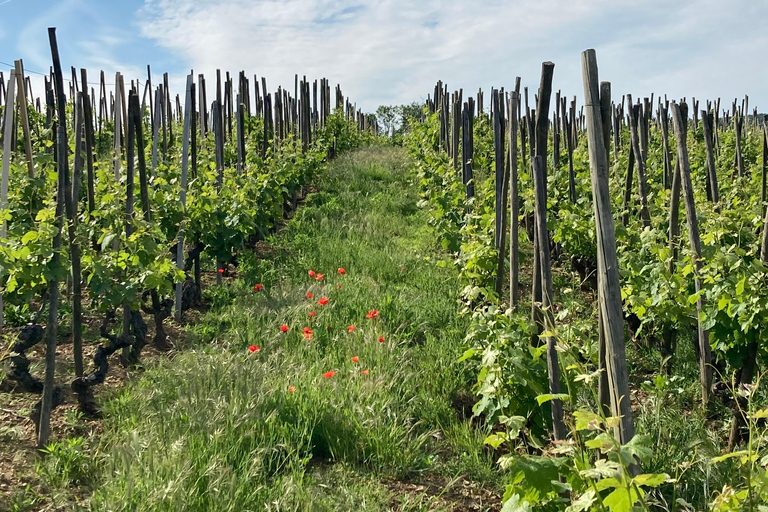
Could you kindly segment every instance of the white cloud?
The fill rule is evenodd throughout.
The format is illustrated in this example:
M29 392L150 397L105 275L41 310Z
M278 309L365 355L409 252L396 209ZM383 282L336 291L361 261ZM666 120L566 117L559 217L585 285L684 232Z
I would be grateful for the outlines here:
M439 78L453 89L464 88L465 96L493 86L512 87L518 74L535 93L543 60L556 63L554 86L568 96L582 97L580 52L588 47L597 49L601 78L612 82L615 99L628 92L639 98L654 93L702 98L722 97L725 103L748 92L752 106L768 102L768 68L754 64L768 49L768 38L758 30L768 15L754 0L644 0L426 0L419 2L398 0L147 0L137 14L136 30L99 30L100 23L88 23L93 33L79 39L77 65L106 70L109 83L118 69L129 79L145 76L147 53L133 57L124 50L141 39L152 41L161 60L171 54L180 67L206 73L211 99L217 69L266 76L271 92L280 84L292 90L294 73L314 78L327 77L365 110L372 111L380 104L408 102L425 98ZM90 0L62 0L24 26L18 39L30 67L45 71L51 61L44 27L64 20L74 30L72 12L93 12ZM181 92L185 78L180 72L170 76L173 89ZM165 71L153 65L154 73Z

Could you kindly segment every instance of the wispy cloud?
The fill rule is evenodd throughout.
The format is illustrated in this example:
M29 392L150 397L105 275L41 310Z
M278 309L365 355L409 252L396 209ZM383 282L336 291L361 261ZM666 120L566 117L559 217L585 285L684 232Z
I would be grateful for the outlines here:
M119 69L131 78L144 77L146 64L152 64L154 72L171 71L173 88L181 89L184 78L180 70L194 69L213 78L216 69L266 76L271 91L281 84L292 88L294 73L341 83L345 93L367 111L380 104L407 102L426 97L437 79L474 94L478 87L512 86L518 74L531 89L537 87L542 60L556 62L554 87L581 98L580 52L588 47L597 49L601 79L612 81L615 98L628 91L638 98L654 92L677 98L684 96L733 98L748 92L754 104L768 104L768 67L756 65L755 57L768 52L768 37L756 29L768 21L768 12L755 0L623 0L425 0L418 2L403 0L145 0L137 13L128 3L103 3L96 0L59 0L46 10L18 9L18 2L8 6L24 18L19 22L5 16L1 22L6 29L16 23L17 52L30 68L46 71L51 62L45 28L58 25L63 58L77 66L105 70L110 77Z
M768 51L768 38L744 25L746 18L754 28L768 17L752 0L736 0L727 4L714 0L494 0L488 2L387 0L383 2L367 0L147 0L139 15L141 34L183 59L193 68L210 73L217 68L248 71L291 85L294 73L328 77L341 83L345 92L369 110L381 103L412 101L424 96L440 78L452 87L475 91L477 87L510 86L519 74L530 87L537 87L541 61L555 61L555 87L580 97L580 51L596 47L601 66L601 78L613 81L616 93L630 92L636 95L665 92L673 96L736 96L748 91L767 98L764 87L768 74L765 67L753 65L752 58Z

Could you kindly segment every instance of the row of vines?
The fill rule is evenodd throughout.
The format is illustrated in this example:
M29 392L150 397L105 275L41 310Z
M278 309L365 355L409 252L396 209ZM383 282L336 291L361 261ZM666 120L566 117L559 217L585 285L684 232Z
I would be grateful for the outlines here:
M142 99L139 80L126 89L124 76L116 74L114 93L107 96L103 72L98 95L89 86L86 72L73 73L66 96L54 29L49 30L53 65L42 102L34 97L20 61L0 88L3 106L2 230L0 248L0 284L3 333L10 349L3 356L7 382L13 390L43 395L30 414L38 430L38 446L47 446L52 410L73 395L85 415L100 415L93 387L105 381L111 356L121 350L121 364L137 365L144 347L151 342L160 351L170 348L166 327L170 316L181 322L183 311L202 306L202 287L226 277L296 204L330 157L374 140L377 129L375 120L355 110L337 86L334 103L328 81L296 80L294 95L283 89L268 94L265 79L249 81L241 72L237 88L227 72L222 98L222 79L217 73L216 99L208 105L205 77L189 75L184 95L172 106L167 74L155 90L148 75ZM56 345L73 343L74 376L64 383L56 368ZM33 375L27 351L46 340L45 375ZM83 340L92 330L102 338L89 363L83 360Z
M591 77L593 53L584 52L586 113L557 92L550 106L553 64L545 63L534 109L528 105L528 90L491 90L491 107L484 110L482 90L474 99L439 83L425 106L425 122L413 123L405 142L416 161L424 201L444 247L455 255L462 282L466 314L473 318L463 359L477 370L475 414L484 418L491 433L486 441L498 454L500 467L509 474L504 510L628 511L633 510L764 510L768 497L768 452L765 445L766 394L759 383L767 352L762 334L768 321L766 206L767 139L762 117L748 111L748 99L720 111L720 102L632 100L631 95L611 102L609 82L597 85L597 67ZM614 236L620 335L610 334L609 270L599 261ZM595 222L604 211L592 201L604 182L611 222ZM688 446L676 446L675 430L704 432L702 438ZM665 407L676 407L674 424L661 423ZM623 379L630 393L615 394ZM623 358L624 376L611 358ZM624 356L624 337L631 341Z

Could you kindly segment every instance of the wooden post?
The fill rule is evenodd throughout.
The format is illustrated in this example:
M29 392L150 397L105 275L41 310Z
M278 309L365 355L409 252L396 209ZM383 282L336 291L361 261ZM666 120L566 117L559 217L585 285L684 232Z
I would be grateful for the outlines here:
M691 178L686 139L686 131L680 107L672 102L672 114L677 142L678 161L680 162L680 174L686 211L687 223L691 248L694 255L694 279L695 289L699 296L697 301L698 325L698 340L700 355L699 360L702 391L702 403L706 408L712 386L711 348L709 342L709 332L702 327L702 314L704 303L701 282L699 275L701 268L701 253L699 231L694 200L694 193Z
M734 111L734 123L736 139L736 165L739 177L743 177L745 174L745 169L743 159L741 138L742 140L743 116L738 111Z
M86 158L87 183L88 205L88 209L89 215L92 215L95 209L94 160L93 151L95 142L94 135L94 123L91 99L86 93L83 97L83 115L85 124L84 137L84 146ZM81 69L81 80L83 84L87 84L87 73L85 69Z
M66 97L64 92L63 79L56 37L55 28L48 28L53 64L58 116L57 136L58 152L57 165L58 175L56 217L58 227L53 240L53 254L51 258L51 267L56 268L60 265L61 234L64 225L65 177L68 173L68 148L66 126ZM50 417L54 399L54 381L56 357L59 293L59 282L54 278L49 281L49 311L46 338L46 367L43 394L38 429L38 448L44 448L48 443L50 431Z
M531 132L532 164L534 156L541 156L544 167L544 173L546 177L547 137L549 121L548 116L554 66L553 62L544 62L542 66L541 79L538 93L535 117L532 112L532 127ZM544 331L544 318L541 306L543 298L541 258L542 250L539 245L549 244L549 238L539 239L538 230L534 230L534 262L532 292L532 321L537 330L532 341L536 344L540 343L539 335ZM537 222L538 210L534 211L534 226ZM546 180L544 188L546 198Z
M519 97L520 77L516 81L516 87L510 98L508 111L510 125L508 146L510 166L509 188L510 192L510 305L514 307L519 301L519 225L518 167L517 138L519 119L518 105Z
M192 100L193 75L191 72L187 78L186 88L182 146L181 184L180 193L180 201L182 205L182 212L186 207L187 182L188 178L190 137L192 112ZM177 267L180 271L184 272L184 219L182 219L179 228L176 258ZM176 283L175 296L175 318L177 322L181 322L182 310L182 290L184 282ZM238 111L242 115L240 104L238 99ZM240 123L237 129L242 130L242 126Z
M671 256L668 267L670 273L674 272L678 256L679 234L679 207L681 191L681 183L680 160L677 157L673 172L671 190L668 238L669 247ZM679 107L683 118L683 129L685 134L683 138L687 138L687 111L688 113L687 104L681 103Z
M768 124L763 120L762 133L762 175L761 198L761 203L765 208L766 194L768 186Z
M25 151L29 177L34 179L34 164L32 152L32 145L27 106L28 99L26 93L23 68L21 59L15 61L16 78L18 83L19 97L18 105L19 107L19 114L25 141Z
M217 174L217 193L220 193L223 183L224 162L223 161L223 143L224 133L220 102L216 100L213 106L213 125L215 141L215 151ZM222 273L218 271L223 269L223 264L220 258L217 258L216 267L217 285L222 285Z
M547 198L546 181L544 160L541 155L536 155L534 162L535 218L537 236L541 242L538 247L541 265L540 272L542 283L542 308L544 323L544 329L548 334L545 338L547 350L547 358L549 389L549 393L555 395L561 393L559 364L556 346L556 339L554 334L553 291L550 263L549 236L546 224ZM553 399L551 403L551 410L555 440L564 440L567 434L563 418L563 407L561 399Z
M123 128L122 117L122 105L121 105L123 96L121 92L121 87L120 74L116 72L115 83L115 99L116 103L114 111L114 170L115 180L119 182L120 174L122 149L121 148L121 129Z
M466 199L474 198L474 187L472 165L472 144L473 126L472 117L474 100L470 97L464 105L462 117L463 127L462 125L463 139L462 161L463 177L463 181L466 188Z
M76 236L76 230L79 214L79 197L80 183L83 165L82 148L81 141L84 135L84 126L85 122L83 108L83 92L77 92L74 133L75 137L74 146L75 150L73 183L70 187L70 180L65 175L65 200L69 239L73 289L72 300L72 326L75 375L80 378L83 374L82 329L82 281L80 248Z
M647 201L647 184L646 182L643 150L640 143L638 121L641 117L641 109L639 105L635 106L632 103L632 99L631 95L627 94L627 103L629 111L631 141L634 154L635 154L635 163L638 180L641 219L644 227L650 227L651 221Z
M11 74L8 83L4 113L3 132L3 155L2 180L0 187L0 210L6 210L8 207L8 195L10 168L12 157L12 150L13 130L14 124L13 119L15 111L15 88L16 84L15 71L11 69ZM3 218L0 230L0 238L6 239L7 235L7 221ZM0 293L0 327L4 326L4 318L2 293Z
M134 170L135 140L135 127L133 123L127 125L126 132L127 136L125 148L126 148L126 200L125 205L124 228L126 240L126 245L133 232L135 175ZM123 305L122 333L125 338L130 336L132 313L133 315L131 300L126 300ZM135 360L131 345L123 347L122 356L123 365L128 365L136 361ZM134 92L129 92L129 102L134 96ZM138 104L138 98L136 95L136 100Z
M153 140L151 158L151 172L153 179L156 175L158 160L159 140L161 127L163 123L162 108L163 103L162 98L162 90L159 86L155 93L155 101L154 103L155 107L153 129Z
M603 140L602 118L600 109L599 86L596 55L593 49L582 52L582 66L585 102L587 136L597 240L598 286L598 301L604 323L604 330L606 350L606 365L613 416L620 417L616 429L617 438L623 445L634 437L634 430L627 371L624 337L624 326L614 224L611 208L608 175L608 159Z
M709 192L710 200L714 203L719 203L719 192L714 153L713 119L711 114L704 110L701 111L703 129L706 148L708 175Z
M504 130L503 100L498 89L493 89L491 98L492 106L494 137L495 194L495 243L498 254L497 272L495 283L497 296L501 297L505 274L506 229L507 195L507 185L505 163Z

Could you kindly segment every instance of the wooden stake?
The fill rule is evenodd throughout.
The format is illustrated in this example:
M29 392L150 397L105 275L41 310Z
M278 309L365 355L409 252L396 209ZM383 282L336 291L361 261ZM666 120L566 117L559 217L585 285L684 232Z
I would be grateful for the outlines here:
M709 342L709 332L702 326L702 316L704 300L701 282L699 277L702 265L699 232L694 197L693 185L692 185L686 140L686 131L680 107L672 102L672 116L677 142L677 148L683 194L685 205L690 244L694 259L694 278L695 290L699 295L697 301L697 313L700 374L702 393L702 403L706 408L712 386L711 348Z
M191 129L193 74L191 73L187 76L182 145L182 168L181 177L180 200L183 212L186 207L186 201L189 160L190 133ZM184 220L182 220L179 228L176 259L177 267L180 271L184 272ZM175 317L177 322L181 322L182 310L182 294L183 282L176 283L175 296Z
M610 195L608 176L608 159L603 137L602 118L600 107L599 86L596 55L593 49L582 52L582 65L588 147L597 239L598 286L599 292L598 301L605 327L606 363L613 415L620 418L616 427L616 436L623 445L634 437L634 429L628 380L624 338L624 326L620 283L613 216L611 212Z

